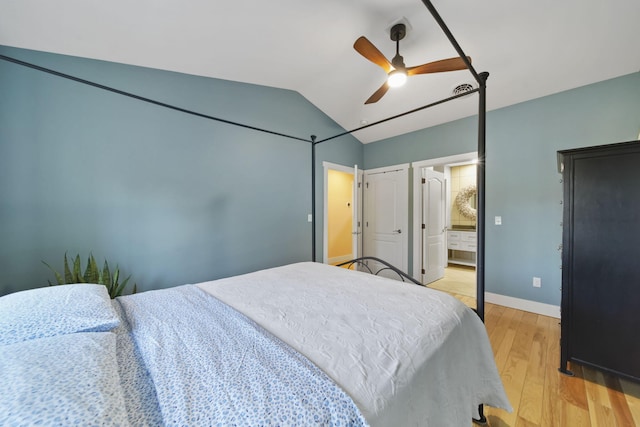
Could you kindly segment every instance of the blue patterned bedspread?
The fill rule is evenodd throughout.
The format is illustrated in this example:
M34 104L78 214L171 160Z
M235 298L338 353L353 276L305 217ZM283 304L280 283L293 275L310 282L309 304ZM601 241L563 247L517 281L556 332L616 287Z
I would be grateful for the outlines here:
M367 424L350 397L335 384L326 374L305 358L242 314L191 284L179 287L118 298L131 331L137 350L153 381L164 425L175 426L363 426Z

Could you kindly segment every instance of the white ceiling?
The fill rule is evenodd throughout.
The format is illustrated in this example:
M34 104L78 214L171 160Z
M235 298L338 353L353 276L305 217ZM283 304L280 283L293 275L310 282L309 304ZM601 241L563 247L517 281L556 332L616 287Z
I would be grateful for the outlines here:
M390 90L377 104L364 105L364 101L385 81L384 71L358 54L351 46L363 34L390 59L395 55L395 44L389 37L389 27L404 17L411 25L399 48L406 64L412 66L457 55L421 0L236 0L230 1L202 0L57 0L0 0L0 44L5 45L98 59L295 90L346 129L360 128L362 120L372 122L413 109L449 96L456 85L467 82L476 85L469 71L412 76L404 87ZM640 47L637 28L640 21L640 0L545 0L531 1L495 0L432 0L435 6L478 72L489 71L487 105L490 110L611 78L640 71ZM478 98L474 95L354 133L360 141L367 143L476 114Z

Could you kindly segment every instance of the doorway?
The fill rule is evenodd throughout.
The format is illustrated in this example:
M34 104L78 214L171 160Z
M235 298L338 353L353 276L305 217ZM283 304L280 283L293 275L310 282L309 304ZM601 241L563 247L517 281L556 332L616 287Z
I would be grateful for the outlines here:
M408 249L409 231L408 208L409 164L405 164L375 169L364 172L355 165L353 168L324 161L323 263L336 264L364 256L370 256L382 259L406 272L408 268ZM381 274L397 280L398 276L372 260L368 260L366 270L378 272L382 270ZM347 254L345 241L351 238L352 251ZM351 210L353 220L349 222L345 210ZM351 198L346 197L351 188Z
M363 172L357 166L351 167L335 164L328 162L323 162L324 173L323 258L323 263L335 265L362 256L362 190Z
M462 238L457 234L463 234L465 249L475 250L475 225L459 225L458 216L452 193L458 191L459 180L451 175L452 167L455 172L458 166L472 164L477 158L476 152L462 154L413 163L413 251L413 277L427 286L457 294L464 290L462 295L475 295L477 287L474 263L464 265L449 263L450 259L464 251L451 251L457 243L450 238ZM442 215L441 207L436 204L439 199L428 193L425 188L436 187L437 179L428 185L428 177L444 175L444 221L440 222L437 215ZM455 182L456 189L452 189L452 182ZM466 238L474 241L467 243ZM433 244L441 241L445 244ZM444 265L444 270L438 270ZM465 229L460 233L461 227Z

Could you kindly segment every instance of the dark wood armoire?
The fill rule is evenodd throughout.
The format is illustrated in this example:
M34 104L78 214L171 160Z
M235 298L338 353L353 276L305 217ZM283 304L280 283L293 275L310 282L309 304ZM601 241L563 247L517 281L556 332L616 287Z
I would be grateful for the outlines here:
M622 143L559 151L558 158L563 177L562 299L561 306L561 352L560 371L570 374L567 363L576 362L640 382L640 140Z

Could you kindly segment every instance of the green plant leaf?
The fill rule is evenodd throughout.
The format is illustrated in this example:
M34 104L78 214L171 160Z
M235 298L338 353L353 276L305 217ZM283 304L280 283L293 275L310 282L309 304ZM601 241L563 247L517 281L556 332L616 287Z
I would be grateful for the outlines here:
M108 264L106 258L105 260L101 276L100 283L104 285L109 289L111 287L112 281L111 275Z
M73 275L69 267L69 265L67 257L67 253L65 251L64 258L64 273L65 279L63 283L75 283L74 278L73 280Z
M110 283L112 285L117 284L119 280L119 269L117 265L113 273L112 279Z
M76 283L94 283L104 285L112 299L122 295L131 277L131 274L121 283L119 282L120 276L120 272L118 266L111 272L106 258L102 270L98 268L95 258L92 254L89 255L86 268L83 275L80 254L76 255L71 268L69 260L65 251L64 258L64 277L61 275L46 262L42 261L54 274L58 285ZM134 282L132 293L137 293L137 284ZM49 279L48 281L50 286L55 285Z
M64 281L61 275L47 263L44 261L41 262L45 265L53 272L56 279L58 285L60 285L64 284ZM48 280L49 285L51 286L54 284L50 281Z
M79 253L74 260L73 271L73 281L67 283L84 283L84 282L81 270L81 261Z
M93 283L97 284L101 282L99 282L99 270L96 262L94 257L91 253L88 259L87 265L84 276L84 281L87 283Z
M123 281L124 282L115 288L113 293L112 298L114 298L121 295L129 280L131 276L129 276Z

